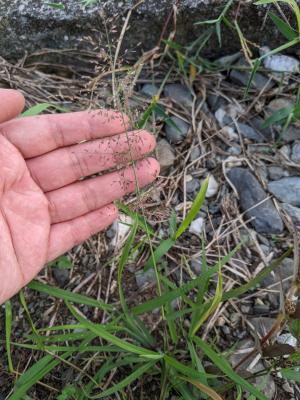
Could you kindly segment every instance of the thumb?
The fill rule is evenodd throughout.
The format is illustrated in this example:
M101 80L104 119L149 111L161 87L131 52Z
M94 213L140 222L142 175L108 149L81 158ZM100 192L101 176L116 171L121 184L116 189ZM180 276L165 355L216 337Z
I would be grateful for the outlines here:
M24 107L25 101L23 95L19 92L15 90L7 89L0 89L0 123L7 121L14 118L20 114Z

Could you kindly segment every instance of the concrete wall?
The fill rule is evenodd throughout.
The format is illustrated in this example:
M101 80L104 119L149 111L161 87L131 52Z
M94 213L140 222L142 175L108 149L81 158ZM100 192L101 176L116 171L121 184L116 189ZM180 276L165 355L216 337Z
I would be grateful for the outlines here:
M116 31L109 34L110 38L116 38L122 26L126 15L128 11L136 1L130 0L99 0L95 5L84 8L79 4L81 0L60 0L65 6L65 10L55 10L46 5L44 0L0 0L0 55L9 59L22 57L25 52L31 52L44 48L56 49L77 48L92 49L96 46L107 42L104 20L109 31L113 25ZM161 32L173 5L176 0L146 0L132 14L123 49L129 49L131 54L134 58L136 53L153 48L158 42ZM184 44L196 39L203 32L203 27L195 25L197 21L214 18L219 15L227 0L178 0L177 32L176 41ZM236 16L238 2L242 4L239 9L239 23L246 37L260 45L267 44L271 46L276 46L284 40L268 19L264 25L265 17L269 6L254 6L251 1L243 0L243 2L235 1L229 14L232 19ZM222 32L223 44L220 49L215 36L206 52L208 56L229 53L240 49L240 44L229 29L224 28Z

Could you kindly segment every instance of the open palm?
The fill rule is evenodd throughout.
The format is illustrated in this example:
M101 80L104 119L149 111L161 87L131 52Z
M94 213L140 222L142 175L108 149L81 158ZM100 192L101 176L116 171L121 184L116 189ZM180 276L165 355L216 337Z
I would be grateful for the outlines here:
M115 200L135 190L137 185L141 187L152 182L159 172L159 166L155 159L148 158L137 162L134 168L127 165L131 160L137 160L154 149L156 140L146 131L128 131L128 119L121 114L113 111L99 111L20 118L16 118L23 108L24 100L20 93L10 90L0 90L0 277L0 304L10 297L31 280L45 264L110 225L117 216L117 210L113 204ZM103 174L92 179L80 179L99 172Z

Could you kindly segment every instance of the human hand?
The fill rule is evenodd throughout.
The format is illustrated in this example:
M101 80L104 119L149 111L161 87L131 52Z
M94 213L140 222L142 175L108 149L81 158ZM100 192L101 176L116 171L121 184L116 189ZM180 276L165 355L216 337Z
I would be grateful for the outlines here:
M135 169L128 166L113 172L109 172L92 179L80 180L80 178L111 169L121 165L126 166L132 159L137 160L155 148L155 138L144 130L125 133L129 127L127 118L122 114L112 111L83 112L22 118L16 118L24 107L24 99L20 93L10 90L0 90L0 277L0 304L16 293L25 285L32 280L45 264L107 227L117 218L117 209L112 203L117 199L135 190L137 185L142 187L152 182L159 173L159 165L155 159L149 158L137 162ZM78 144L85 140L89 141Z

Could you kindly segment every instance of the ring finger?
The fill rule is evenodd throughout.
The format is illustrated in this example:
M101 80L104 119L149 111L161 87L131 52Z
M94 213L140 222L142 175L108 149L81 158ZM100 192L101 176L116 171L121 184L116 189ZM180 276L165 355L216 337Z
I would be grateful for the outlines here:
M130 167L109 173L102 176L74 183L65 187L46 193L46 196L49 202L50 208L51 223L53 224L73 219L109 204L125 195L149 184L156 178L159 172L159 164L154 158L148 158L138 162L134 167Z

